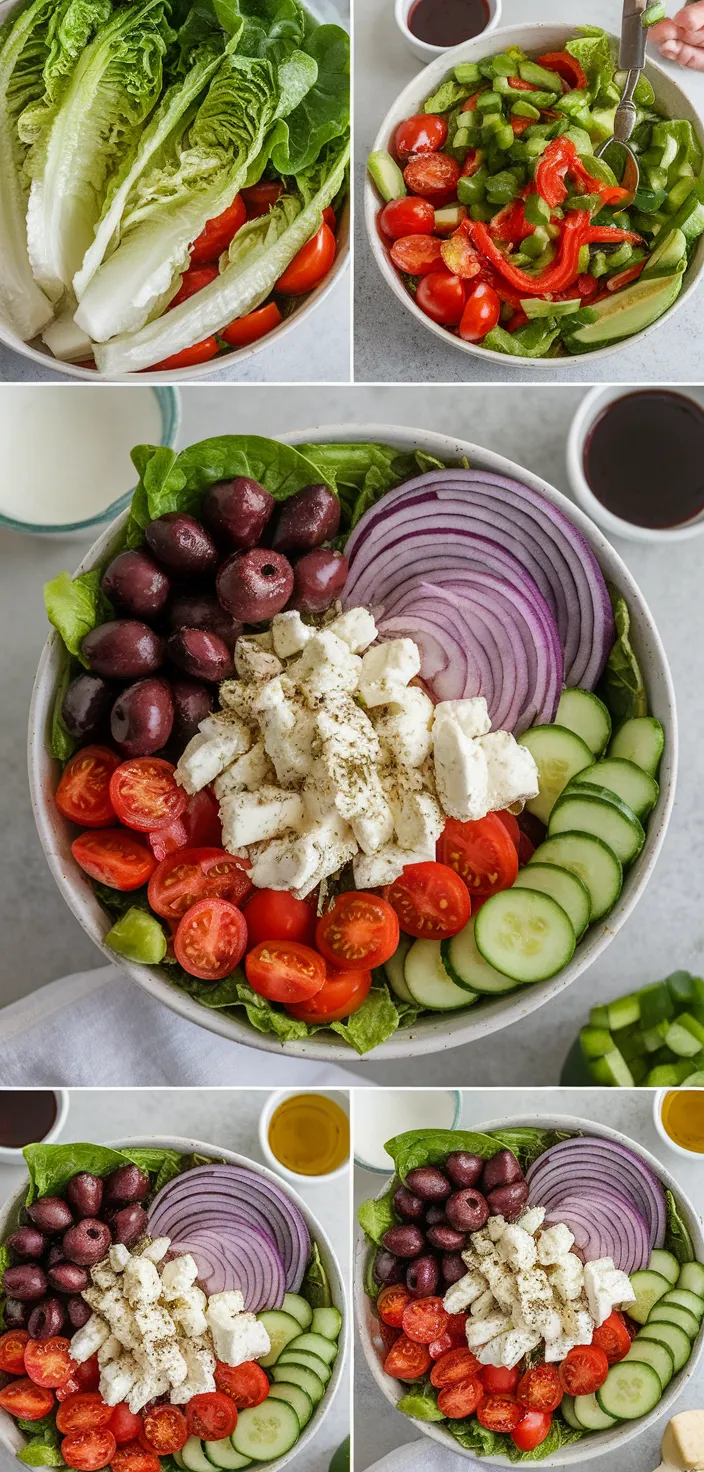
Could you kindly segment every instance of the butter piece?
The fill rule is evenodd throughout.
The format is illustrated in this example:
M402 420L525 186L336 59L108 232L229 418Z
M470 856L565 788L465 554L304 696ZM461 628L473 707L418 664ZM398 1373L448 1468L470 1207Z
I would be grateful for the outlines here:
M700 1472L704 1467L704 1410L692 1410L676 1414L669 1423L664 1433L661 1450L664 1466L670 1465L681 1472Z

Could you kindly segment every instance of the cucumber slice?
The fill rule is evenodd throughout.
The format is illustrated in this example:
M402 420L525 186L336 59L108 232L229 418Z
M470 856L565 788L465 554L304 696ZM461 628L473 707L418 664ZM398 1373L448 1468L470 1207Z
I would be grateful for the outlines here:
M577 793L573 789L558 800L551 815L548 830L548 838L567 832L585 832L600 839L607 844L625 866L633 862L642 848L645 838L643 827L632 811L619 798L603 789L582 787Z
M277 1363L282 1366L288 1364L296 1364L313 1371L325 1386L331 1377L330 1367L318 1356L306 1351L290 1349L286 1349Z
M574 1409L575 1402L575 1398L568 1395L564 1395L559 1408L565 1421L572 1429L580 1431L585 1429L577 1419Z
M632 1071L618 1048L614 1047L600 1057L592 1060L590 1066L592 1077L592 1082L603 1087L633 1087L635 1082Z
M639 1335L632 1345L623 1362L636 1362L648 1364L654 1369L660 1378L662 1390L666 1388L674 1374L674 1360L672 1352L667 1346L652 1340L644 1339Z
M578 941L590 922L590 898L585 886L575 873L546 864L532 863L519 871L514 887L536 890L548 895L558 903L568 916Z
M268 1397L260 1406L239 1410L236 1427L232 1435L232 1444L239 1453L256 1461L271 1461L285 1454L294 1446L300 1435L300 1428L297 1416L292 1406L284 1401L272 1401Z
M183 1461L182 1456L180 1451L175 1451L171 1454L176 1464L181 1470L181 1472L185 1472L185 1464Z
M687 1362L691 1352L691 1343L687 1334L678 1325L662 1322L658 1322L651 1324L646 1324L640 1331L634 1343L638 1344L642 1339L651 1340L664 1345L672 1351L675 1373L679 1372Z
M278 1359L284 1348L297 1337L301 1335L301 1323L292 1315L279 1310L268 1310L261 1313L257 1316L258 1320L265 1328L269 1336L271 1344L270 1351L259 1359L259 1363L264 1367L272 1366Z
M598 762L575 777L570 785L570 791L575 787L600 787L613 793L622 800L639 819L644 818L654 807L659 795L659 786L655 779L634 763L620 758L610 758Z
M288 1314L296 1320L303 1331L309 1329L313 1316L313 1311L309 1303L302 1296L292 1293L285 1293L281 1311Z
M301 1431L306 1425L313 1413L313 1402L307 1392L298 1386L284 1382L271 1385L268 1399L281 1400L290 1404L294 1410L298 1418Z
M651 1253L648 1265L649 1270L658 1273L667 1280L672 1286L679 1285L678 1281L680 1276L680 1266L674 1255L662 1249L655 1249Z
M414 999L404 979L404 970L406 957L413 943L412 937L401 934L395 954L384 963L384 970L389 985L393 993L401 1000L409 1004L414 1005Z
M681 1267L677 1283L678 1289L685 1289L704 1299L704 1266L697 1262L688 1262Z
M526 802L527 809L547 825L554 805L568 782L580 771L594 763L594 756L587 743L572 731L557 725L532 727L519 738L519 744L526 746L533 756L538 768L539 780L539 796Z
M669 1304L685 1309L690 1313L700 1322L704 1317L704 1299L686 1289L674 1288L659 1301L661 1306Z
M406 957L404 969L404 979L415 1003L431 1010L445 1011L468 1007L478 1000L477 993L455 984L444 967L441 954L441 942L419 939L414 941Z
M649 1316L648 1323L653 1324L662 1322L676 1325L684 1331L692 1342L698 1336L700 1324L698 1319L687 1309L663 1301L657 1303Z
M486 961L477 947L475 933L475 920L471 918L464 929L452 938L441 942L441 957L448 975L456 985L468 991L482 994L500 994L514 989L515 982L498 971Z
M606 1414L616 1420L636 1420L652 1411L661 1399L662 1392L660 1379L653 1367L644 1363L623 1361L612 1366L604 1384L596 1393L597 1404Z
M308 1394L313 1404L317 1405L324 1395L325 1387L318 1376L308 1368L290 1363L282 1366L275 1365L272 1370L272 1377L275 1383L284 1383L293 1385L301 1388Z
M203 1448L208 1459L213 1466L231 1472L237 1472L251 1464L250 1459L239 1453L234 1447L229 1437L216 1441L203 1441Z
M288 1346L291 1351L304 1351L316 1355L327 1365L332 1364L338 1353L338 1347L337 1343L318 1333L310 1332L301 1335Z
M655 778L664 749L665 739L663 727L656 718L642 716L628 719L620 726L612 740L608 753L609 758L620 758L631 761Z
M599 756L605 749L611 737L612 731L611 717L605 704L592 692L577 688L564 690L559 703L554 723L571 731L584 742L595 756Z
M658 1272L645 1269L633 1273L630 1278L631 1286L636 1296L634 1301L628 1305L628 1315L642 1326L648 1321L651 1311L660 1298L669 1291L671 1283Z
M685 1085L695 1088L704 1088L704 1071L698 1070L687 1076L683 1081Z
M190 1436L181 1449L181 1455L186 1472L212 1472L212 1464L205 1453L201 1440L194 1436Z
M598 1403L595 1394L576 1396L574 1403L574 1413L578 1422L583 1429L594 1431L608 1430L617 1423L617 1418L604 1412Z
M530 861L528 867L534 862L552 864L576 874L583 882L590 896L592 922L602 918L615 904L620 894L623 880L623 873L620 861L607 844L598 838L582 832L569 832L550 838L538 847Z
M340 1313L334 1306L317 1308L313 1311L311 1331L335 1342L340 1334L342 1323L342 1317Z
M531 983L548 979L568 964L575 950L575 934L569 917L556 901L546 894L527 889L512 888L496 894L486 902L477 916L475 928L476 942L481 953L490 964L519 983Z

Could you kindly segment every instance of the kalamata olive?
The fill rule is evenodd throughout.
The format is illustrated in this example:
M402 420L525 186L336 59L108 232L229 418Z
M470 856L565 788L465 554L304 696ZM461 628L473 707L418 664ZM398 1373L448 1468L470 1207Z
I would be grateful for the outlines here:
M139 1167L133 1164L129 1164L118 1168L108 1175L104 1183L104 1198L106 1203L124 1205L142 1201L147 1195L149 1191L149 1178Z
M340 522L340 504L338 498L328 486L323 484L311 484L281 504L272 540L272 547L282 551L308 551L335 537L338 531Z
M18 1299L23 1302L35 1302L43 1298L47 1291L47 1280L43 1269L36 1263L24 1263L6 1269L3 1278L3 1286L8 1296Z
M57 1263L65 1261L63 1254L63 1250L60 1242L53 1242L50 1246L45 1258L44 1263L45 1271L57 1264Z
M130 1247L145 1234L147 1226L147 1212L136 1203L122 1208L112 1217L111 1226L114 1241Z
M385 1232L382 1238L382 1243L389 1251L402 1258L413 1258L420 1254L425 1244L424 1234L419 1227L409 1223L392 1227Z
M66 1189L66 1198L73 1209L77 1218L90 1217L97 1217L101 1207L104 1188L102 1179L89 1172L81 1172L71 1179Z
M45 1340L60 1335L66 1320L66 1310L64 1305L57 1297L49 1297L35 1307L30 1314L27 1327L31 1340Z
M486 1194L496 1187L506 1185L523 1180L523 1173L516 1157L511 1150L501 1150L485 1163L483 1175L482 1188Z
M182 748L197 732L201 722L216 708L216 694L212 684L209 688L205 683L178 678L171 681L171 693L174 710L174 719L172 735Z
M485 1168L486 1162L482 1157L463 1151L458 1151L449 1155L444 1163L444 1167L454 1185L460 1187L472 1187L477 1185Z
M32 1226L21 1226L7 1240L7 1244L17 1256L23 1259L36 1260L41 1257L47 1245L46 1239L39 1230Z
M217 574L216 585L218 599L225 609L237 620L247 624L257 624L271 618L286 606L294 589L294 573L288 560L280 553L262 548L235 553L222 564Z
M174 720L174 706L170 687L167 681L160 677L151 677L136 682L119 694L111 711L110 726L112 738L122 753L129 757L152 755L163 748L170 738Z
M69 733L78 741L90 740L101 733L108 721L110 710L116 694L116 687L95 674L85 673L80 675L69 684L61 708L62 719Z
M89 1285L90 1281L89 1275L85 1267L72 1262L63 1261L49 1268L47 1274L49 1285L59 1292L73 1295L82 1293Z
M88 1303L82 1297L74 1296L67 1300L66 1306L69 1322L74 1330L81 1328L88 1320L91 1316L93 1311Z
M168 623L171 633L183 628L203 629L215 634L232 650L242 630L242 624L231 617L215 597L194 594L180 596L172 602L168 610Z
M164 607L169 596L170 584L166 572L142 549L123 551L110 563L103 576L101 586L105 595L117 609L135 618L149 620L157 617Z
M157 560L171 571L186 576L198 576L214 570L217 564L218 556L216 547L206 529L189 514L171 511L151 522L146 529L144 538Z
M485 1224L490 1214L489 1207L485 1198L480 1192L473 1188L463 1188L448 1199L446 1207L447 1221L459 1231L466 1232L472 1232L480 1230Z
M223 640L216 635L205 630L181 628L169 637L167 644L168 655L172 662L194 679L209 682L218 682L232 675L234 668L232 653Z
M112 620L92 630L82 641L81 650L92 671L104 677L116 679L136 679L154 673L164 661L164 641L146 624L139 620Z
M237 550L246 550L256 547L260 541L276 504L273 496L259 483L247 477L239 477L215 483L204 497L201 510L204 521L214 536Z
M342 592L348 576L348 563L342 553L329 548L317 548L300 558L294 567L294 586L291 606L301 612L324 612Z
M443 1206L439 1204L432 1204L426 1208L425 1219L426 1226L430 1226L437 1225L446 1221L445 1211Z
M400 1186L396 1191L393 1198L393 1203L397 1212L404 1220L415 1221L423 1218L424 1208L424 1202L404 1186Z
M385 1285L398 1283L402 1281L404 1276L404 1265L402 1260L382 1248L376 1255L374 1262L373 1275L376 1281Z
M436 1203L447 1199L452 1191L452 1187L447 1178L439 1168L434 1166L423 1166L410 1170L405 1181L409 1189L423 1200Z
M106 1223L93 1218L85 1218L65 1232L62 1242L65 1258L71 1263L88 1266L96 1265L106 1254L111 1244L111 1232Z
M41 1232L51 1235L64 1230L73 1223L73 1216L69 1205L60 1197L46 1196L37 1200L27 1207L27 1212L32 1222Z
M457 1230L448 1224L439 1224L428 1228L426 1235L428 1242L435 1248L444 1252L462 1251L466 1245L466 1234Z
M406 1272L406 1286L413 1297L420 1298L434 1295L440 1279L440 1269L436 1258L431 1255L424 1255L411 1263Z
M4 1302L4 1318L7 1329L21 1328L26 1326L30 1311L29 1306L25 1303L15 1298L7 1298Z
M467 1273L467 1267L459 1253L445 1253L441 1260L441 1271L444 1282L448 1287L459 1280Z
M529 1187L525 1181L521 1180L497 1187L487 1195L488 1207L491 1215L503 1215L507 1222L514 1222L522 1215L527 1203L529 1192Z

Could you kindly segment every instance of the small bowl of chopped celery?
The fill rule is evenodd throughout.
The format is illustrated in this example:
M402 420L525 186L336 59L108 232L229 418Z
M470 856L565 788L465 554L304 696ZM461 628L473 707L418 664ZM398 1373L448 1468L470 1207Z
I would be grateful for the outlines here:
M595 28L583 37L571 25L517 25L467 42L433 61L399 96L382 122L370 156L364 204L367 229L375 260L389 286L422 325L466 353L487 355L496 363L558 367L585 353L602 357L653 331L662 317L691 297L704 271L704 187L701 182L704 124L683 89L649 58L635 94L638 116L632 143L640 158L641 182L633 207L618 209L624 194L608 160L595 154L613 135L614 117L626 74L617 72L617 39Z

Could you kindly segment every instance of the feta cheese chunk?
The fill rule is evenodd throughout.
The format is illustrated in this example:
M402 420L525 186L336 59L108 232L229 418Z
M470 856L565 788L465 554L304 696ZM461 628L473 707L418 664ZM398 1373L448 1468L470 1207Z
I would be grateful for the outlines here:
M534 1236L542 1225L546 1214L546 1209L542 1207L534 1207L528 1209L519 1219L517 1225L524 1231Z
M477 820L486 815L488 808L488 768L485 754L478 742L468 737L459 723L446 717L438 721L437 710L442 710L442 705L436 709L436 715L433 727L433 749L435 777L439 799L446 814L462 821Z
M92 1357L110 1337L110 1326L99 1314L94 1312L84 1325L71 1338L71 1357L80 1365Z
M104 1289L108 1289L113 1287L117 1284L118 1280L117 1274L113 1271L108 1259L94 1266L91 1270L91 1281L97 1287Z
M615 1267L610 1257L585 1263L584 1269L584 1286L591 1315L598 1327L607 1319L614 1308L632 1302L635 1298L635 1293L627 1275Z
M123 1244L114 1244L110 1247L108 1255L111 1268L117 1274L123 1271L130 1258L130 1253L127 1247Z
M440 702L434 709L435 724L439 726L445 720L458 726L470 741L491 732L491 724L486 700L483 696L464 699Z
M304 814L303 800L297 792L290 792L274 787L263 787L255 793L244 792L226 795L220 803L220 817L222 825L224 846L230 853L268 839L279 837L288 830L299 830L303 824Z
M213 781L239 756L248 750L251 744L251 730L238 716L222 712L204 719L199 731L187 745L179 760L175 772L175 780L188 794L193 795Z
M535 1264L537 1256L535 1240L518 1225L507 1225L498 1244L499 1257L511 1268L517 1271L522 1271L532 1268Z
M123 1278L124 1292L130 1303L135 1307L141 1307L158 1302L162 1289L162 1283L155 1263L144 1256L131 1258L124 1270Z
M524 1330L510 1329L495 1337L479 1350L477 1357L482 1364L500 1366L510 1369L514 1368L526 1354L540 1344L540 1334Z
M119 1358L113 1360L104 1366L101 1372L99 1383L100 1392L105 1403L112 1406L119 1404L125 1400L139 1378L139 1369L132 1355L123 1353Z
M127 1398L127 1403L130 1410L136 1414L150 1401L169 1392L169 1383L166 1377L153 1373L137 1380L132 1387ZM173 1392L171 1399L175 1399L177 1392Z
M402 766L414 768L420 767L429 756L432 743L431 732L435 708L429 696L417 686L409 686L399 690L394 701L382 707L376 707L373 713L375 729L380 740L394 759Z
M313 635L315 630L304 623L300 613L295 610L290 610L275 615L272 621L271 630L274 650L279 660L286 660L300 653Z
M584 1265L575 1253L570 1252L560 1263L552 1268L549 1273L550 1280L555 1292L565 1302L579 1298L584 1288Z
M187 1253L179 1256L166 1263L161 1273L161 1286L162 1296L168 1301L181 1298L185 1290L190 1289L197 1279L198 1275L197 1265L191 1254Z
M391 800L390 806L397 838L401 848L413 850L429 848L433 850L445 826L445 816L433 795L428 792L401 792L397 790L395 799Z
M275 777L274 768L266 752L263 740L257 740L248 751L239 757L216 778L212 787L219 802L228 794L241 791L255 792L263 785L273 785Z
M108 1339L103 1343L97 1352L97 1361L100 1368L119 1357L123 1352L123 1347L115 1335L110 1335Z
M539 1262L543 1265L557 1265L565 1258L570 1251L574 1243L574 1236L565 1223L558 1223L553 1226L542 1231L538 1240L537 1253Z
M210 1392L215 1389L215 1379L214 1375L216 1360L215 1354L205 1346L194 1341L185 1339L180 1346L180 1351L186 1361L188 1373L186 1380L172 1389L170 1398L173 1404L185 1404L196 1395Z
M362 654L374 641L377 637L376 625L372 614L364 607L350 608L336 617L328 626L328 630L344 641L355 655Z
M466 1336L468 1347L472 1350L487 1344L498 1336L508 1331L512 1326L511 1317L498 1312L478 1321L468 1319L466 1325Z
M517 802L522 802L537 796L539 788L537 767L534 759L528 749L517 742L511 733L504 731L497 731L477 738L477 745L482 749L487 763L489 812L502 810Z
M207 1322L211 1332L216 1355L219 1360L233 1366L269 1353L270 1345L269 1336L264 1325L259 1322L253 1314L243 1312L244 1303L241 1294L222 1293L210 1296L206 1313Z
M486 1290L486 1282L479 1272L469 1272L446 1290L443 1302L446 1312L450 1314L461 1313L478 1299L479 1299Z
M420 671L421 660L417 645L411 639L403 638L374 646L366 651L362 659L362 667L359 682L359 691L366 705L372 707L397 701L403 690Z
M507 1227L507 1224L503 1216L500 1215L489 1218L486 1229L490 1239L495 1245L501 1239Z
M234 652L235 669L239 678L246 682L264 682L281 674L283 666L277 652L274 652L275 644L272 632L255 635L242 635L237 640Z
M362 811L348 816L357 842L363 853L370 855L375 854L392 840L394 832L394 822L391 810L385 799L378 776L375 773L367 788L367 798Z
M287 667L287 678L296 683L311 709L328 696L354 692L358 685L362 661L351 652L347 644L328 629L324 629L315 633L307 643L301 655Z
M389 844L370 857L360 852L354 856L353 865L355 886L359 889L370 889L384 886L391 883L400 876L407 865L431 861L435 858L435 849L428 847L418 850L406 850L395 844Z
M499 1306L491 1290L487 1289L471 1306L471 1314L473 1318L479 1320L487 1318L498 1310Z
M162 1261L168 1252L170 1245L170 1238L164 1236L151 1240L141 1253L142 1257L154 1263Z

